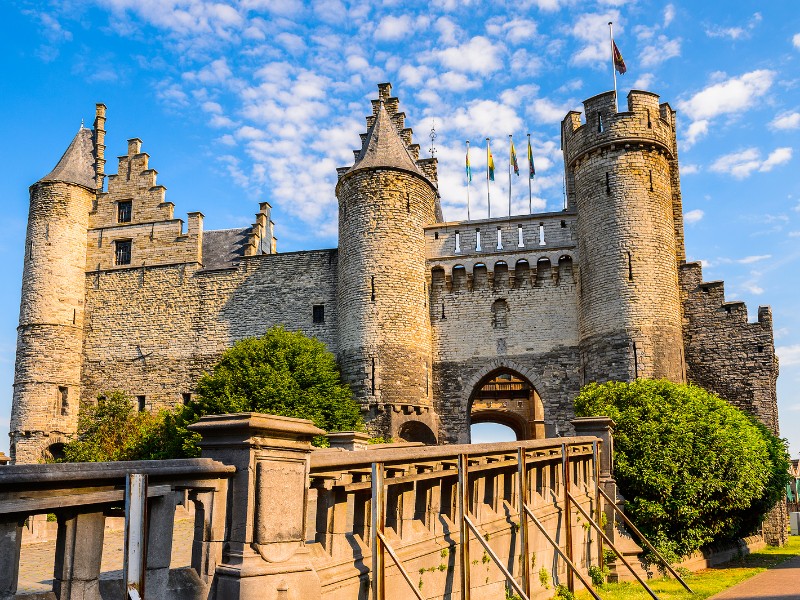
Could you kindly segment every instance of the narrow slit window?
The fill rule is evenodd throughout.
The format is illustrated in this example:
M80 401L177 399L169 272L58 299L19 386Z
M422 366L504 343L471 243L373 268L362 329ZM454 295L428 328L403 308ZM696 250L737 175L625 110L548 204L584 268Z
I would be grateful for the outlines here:
M545 238L544 224L540 224L539 227L539 245L542 246L546 245Z
M476 246L475 250L479 252L482 251L481 244L481 233L480 229L476 229Z
M610 194L610 176L608 172L606 172L605 175L606 195Z
M630 251L627 252L628 273L628 277L629 281L633 281L634 277L633 278L632 259L632 255Z
M460 233L459 231L455 231L455 253L459 253L461 252L460 243Z
M118 204L118 223L127 223L131 222L132 216L132 201L120 201Z
M371 277L371 301L375 301L376 297L375 286L375 279L374 275L372 276Z
M376 392L376 362L374 357L372 357L371 362L371 395L375 396Z
M66 416L68 414L69 408L68 388L65 386L59 386L58 390L60 405L60 411L62 416Z
M312 318L314 324L323 324L325 321L325 309L324 304L312 305Z
M76 309L73 309L73 313L72 322L73 325L76 324Z
M434 239L437 240L439 239L439 234L438 232L434 232Z
M522 225L518 225L518 247L522 248L523 246L524 248L524 240L523 229Z
M444 301L443 303L442 301L441 312L441 318L442 320L446 320L445 307Z
M146 403L146 396L144 395L137 395L136 398L137 406L137 410L142 413L145 409Z
M638 378L638 350L636 342L633 342L633 346L632 348L633 352L634 368L634 375L637 380Z
M598 112L597 117L598 126L597 129L598 133L604 132L603 131L603 125L602 114Z
M649 170L649 191L654 191L653 182L653 175L652 170Z
M501 227L497 227L497 244L496 248L497 250L501 250L503 249L502 238L502 231Z
M131 262L132 244L132 240L119 240L115 242L115 265L129 265Z
M647 111L647 126L648 128L652 128L651 114L649 108Z
M566 222L565 220L561 220L560 223L561 228L566 228L567 226Z

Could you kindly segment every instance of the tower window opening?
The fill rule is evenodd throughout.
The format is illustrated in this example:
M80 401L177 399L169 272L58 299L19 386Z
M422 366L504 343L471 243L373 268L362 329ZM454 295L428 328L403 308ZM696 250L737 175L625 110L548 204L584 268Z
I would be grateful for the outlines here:
M540 222L539 229L539 245L542 246L546 245L545 239L544 224Z
M128 200L129 201L120 201L118 204L118 212L117 210L118 223L127 223L131 222L132 216L132 201Z
M371 395L375 396L376 392L376 380L375 382L376 374L376 362L374 356L371 359Z
M497 250L501 250L503 249L502 238L502 231L501 227L497 227L497 244L496 248Z
M603 124L602 115L599 111L597 114L597 120L598 124L597 131L599 133L603 132Z
M522 248L523 246L524 248L524 241L523 230L522 225L518 225L518 247Z
M410 195L407 194L406 197L406 203L407 213L410 213Z
M439 238L439 234L438 232L434 232L434 239L438 240Z
M561 220L560 223L561 228L565 228L567 227L566 222L565 220Z
M649 191L654 191L653 182L653 175L652 170L649 170Z
M609 195L611 190L610 189L610 176L608 172L607 173L606 171L605 176L606 194Z
M651 114L649 109L647 109L647 126L648 128L652 128Z
M459 231L455 231L455 253L459 253L461 252L460 243L460 233Z
M115 265L127 265L131 263L132 241L130 240L117 240L115 243Z
M58 391L60 403L60 411L62 416L67 416L69 408L68 393L68 388L65 386L59 386Z
M376 299L375 286L375 275L371 276L371 300L373 303Z
M182 402L184 405L189 403L191 400L191 393L185 392L183 393L182 394Z
M442 320L446 320L445 308L445 304L446 303L442 302L441 318Z
M312 316L314 324L323 324L325 321L325 309L324 304L312 305Z
M481 233L480 229L476 229L476 246L475 250L478 252L482 251L481 244Z
M638 350L636 342L633 342L632 351L633 349L634 371L634 376L637 380L639 376L638 369Z
M73 309L73 313L72 322L73 325L76 324L76 309Z
M634 277L633 278L632 259L632 255L630 251L627 252L628 272L628 277L629 281L633 281Z
M760 354L761 353L764 351L764 346L760 345L757 346L757 350Z
M146 396L144 395L137 395L136 398L136 402L137 410L140 412L144 412L146 403Z

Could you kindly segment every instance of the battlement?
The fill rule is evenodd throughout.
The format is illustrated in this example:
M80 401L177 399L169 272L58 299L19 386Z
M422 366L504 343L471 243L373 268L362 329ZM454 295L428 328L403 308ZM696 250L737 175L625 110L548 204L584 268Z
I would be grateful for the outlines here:
M623 149L646 149L666 154L669 159L674 158L676 153L674 113L668 103L659 103L659 96L648 91L632 90L627 96L628 111L618 112L616 105L616 93L612 91L597 95L584 101L584 110L585 120L581 121L580 113L571 110L562 122L562 148L565 158L565 165L572 166L586 154L609 147Z

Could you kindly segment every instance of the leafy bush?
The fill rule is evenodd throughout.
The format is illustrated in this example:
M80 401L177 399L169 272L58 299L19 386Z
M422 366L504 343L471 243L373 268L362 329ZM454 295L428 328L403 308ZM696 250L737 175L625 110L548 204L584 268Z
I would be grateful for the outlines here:
M626 512L653 544L673 561L713 542L725 541L751 533L782 494L787 477L788 461L785 444L752 417L698 386L644 379L629 383L588 384L574 401L577 416L610 416L614 421L615 478L626 501Z

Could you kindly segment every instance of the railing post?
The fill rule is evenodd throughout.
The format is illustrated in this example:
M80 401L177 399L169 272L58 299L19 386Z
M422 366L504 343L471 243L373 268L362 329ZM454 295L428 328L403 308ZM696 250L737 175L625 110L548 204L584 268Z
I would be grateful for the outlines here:
M572 521L572 513L569 500L570 476L570 469L568 449L567 444L562 444L563 485L564 489L563 501L564 519L566 550L566 554L570 561L574 563ZM574 592L574 575L571 569L567 569L567 586L570 592Z
M15 518L0 522L0 599L14 598L17 588L23 523Z
M531 594L530 585L530 567L528 529L528 519L525 507L528 503L528 491L529 487L527 474L526 457L525 449L520 447L518 450L518 500L520 524L520 551L522 559L521 566L522 587L529 598Z
M53 590L58 600L100 600L99 579L104 534L105 518L102 512L82 514L58 514L58 526L55 555Z
M371 484L372 490L371 540L372 566L371 578L372 584L372 600L385 600L385 590L384 583L385 573L384 550L383 543L379 534L383 534L385 520L384 471L382 463L373 463Z
M139 600L145 597L145 561L147 526L147 495L148 479L146 474L129 474L126 479L125 504L124 558L123 563L123 587L126 600Z
M169 493L165 495L149 498L148 504L145 585L147 592L147 600L169 600L168 593L168 582L173 542L173 537L175 510L177 505L175 493Z
M469 539L469 530L466 520L469 504L468 459L467 454L459 454L458 459L458 522L460 534L461 591L463 600L470 600L471 593Z
M244 600L277 597L318 599L321 594L319 578L312 566L305 540L311 438L325 433L306 420L253 413L239 414L206 416L189 428L201 434L202 455L236 467L236 473L229 483L227 523L222 561L216 568L213 597L220 600Z

